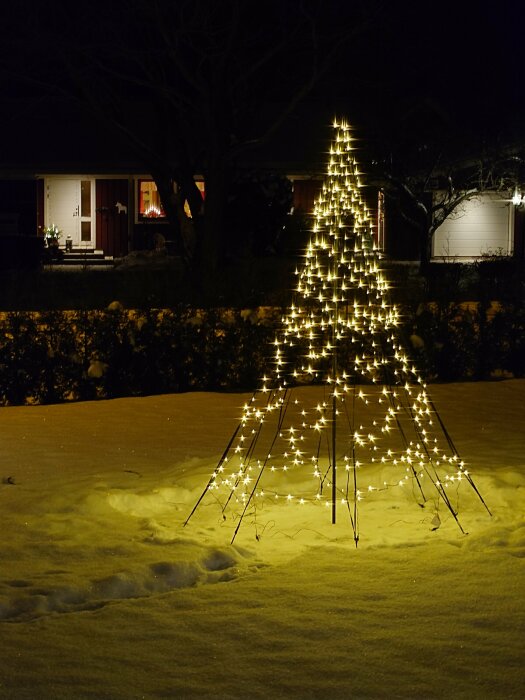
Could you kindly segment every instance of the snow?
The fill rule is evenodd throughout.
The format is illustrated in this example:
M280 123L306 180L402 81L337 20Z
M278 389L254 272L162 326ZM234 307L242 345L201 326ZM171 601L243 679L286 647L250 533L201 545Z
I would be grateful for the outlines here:
M524 675L525 437L523 427L525 379L496 382L430 386L430 392L493 515L489 516L475 494L463 484L456 497L460 520L469 534L463 535L446 509L441 511L437 530L434 501L421 508L407 489L392 489L363 505L360 517L361 540L356 550L349 523L341 516L333 526L325 509L280 502L248 520L231 546L232 522L222 520L210 505L198 509L185 528L184 522L204 488L236 424L247 395L196 393L49 406L11 407L1 409L0 511L1 515L0 570L1 698L524 698Z

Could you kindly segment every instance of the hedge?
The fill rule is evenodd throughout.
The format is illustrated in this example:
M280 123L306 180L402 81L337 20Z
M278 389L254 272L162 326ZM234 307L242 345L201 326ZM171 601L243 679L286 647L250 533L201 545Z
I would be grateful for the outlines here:
M249 390L255 388L268 366L266 362L272 351L271 344L282 313L281 309L266 307L241 310L226 308L205 310L182 306L170 309L125 310L116 302L103 311L3 312L0 316L0 404L5 405L59 402L201 390ZM525 311L520 305L426 304L406 316L402 331L413 358L429 380L442 381L491 378L497 376L523 376L525 372Z

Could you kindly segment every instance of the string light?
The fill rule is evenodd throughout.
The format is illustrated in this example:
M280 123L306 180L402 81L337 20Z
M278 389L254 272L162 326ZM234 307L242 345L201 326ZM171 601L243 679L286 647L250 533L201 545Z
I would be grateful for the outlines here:
M152 204L148 206L144 212L144 217L155 218L157 218L163 216L163 213L161 209L157 206L153 204Z
M381 268L372 219L360 192L362 186L350 126L343 120L335 120L326 178L314 207L312 232L297 276L296 295L274 340L273 361L251 401L244 406L240 423L188 520L208 496L221 508L224 518L230 510L236 523L233 540L249 512L281 497L290 506L324 505L330 509L335 524L338 506L349 519L355 544L359 539L359 504L390 487L404 489L412 481L416 498L422 506L432 494L442 500L463 532L457 514L446 489L467 481L487 508L426 390L424 382L399 341L396 330L400 322L399 310L388 300L388 283Z

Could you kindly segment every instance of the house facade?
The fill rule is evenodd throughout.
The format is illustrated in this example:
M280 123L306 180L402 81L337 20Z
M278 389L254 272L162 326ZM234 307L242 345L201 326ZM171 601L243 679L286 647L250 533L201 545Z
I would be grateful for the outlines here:
M43 238L45 228L56 226L60 232L59 247L68 253L97 252L109 259L122 257L134 250L154 249L162 240L171 252L177 254L177 250L170 246L168 221L165 215L157 188L151 176L146 173L130 173L111 174L72 172L64 173L48 173L44 171L29 176L0 179L0 236L35 236ZM295 211L310 212L321 185L321 181L299 176L291 177L294 195L293 206ZM205 198L205 181L197 175L196 184Z
M109 257L119 257L127 253L134 235L133 226L133 195L134 179L126 176L99 176L78 173L65 175L38 175L36 181L36 202L37 210L36 229L37 235L41 234L44 228L54 225L61 231L60 247L72 250L99 250Z
M110 258L123 257L133 250L154 248L156 241L167 239L167 220L155 183L148 174L90 175L78 174L39 174L36 179L37 218L36 223L37 234L53 224L61 231L60 247L70 251L95 250ZM196 182L204 197L204 183L201 178Z
M154 249L161 240L173 254L178 253L169 240L168 225L154 181L147 173L48 173L44 171L24 177L9 177L0 180L0 238L33 236L42 237L44 228L54 225L61 231L59 246L67 252L96 251L109 259L123 257L133 250ZM499 255L525 257L525 205L512 193L496 193L486 192L477 195L466 201L436 230L433 241L432 256L434 261L467 262L486 256ZM376 209L377 215L377 244L390 260L418 261L419 257L417 238L393 207L389 207L379 189ZM293 187L293 212L311 213L322 183L319 177L296 175L290 177ZM205 184L202 178L195 178L204 198ZM432 193L428 197L438 197L440 193Z

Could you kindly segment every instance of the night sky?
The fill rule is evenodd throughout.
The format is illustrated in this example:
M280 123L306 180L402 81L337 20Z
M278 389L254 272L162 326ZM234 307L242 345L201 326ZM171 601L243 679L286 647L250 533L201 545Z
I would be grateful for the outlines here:
M308 133L312 140L320 122L328 122L333 114L344 114L356 128L357 135L365 141L372 157L385 157L398 148L416 148L428 141L440 141L454 153L470 155L486 145L511 144L524 139L525 107L522 73L521 20L524 14L521 3L509 0L490 7L478 2L451 2L447 0L438 4L419 2L401 2L385 3L374 24L373 29L343 48L339 65L320 83L295 119L296 127L308 121ZM307 117L315 113L316 123Z
M361 3L332 0L322 3L306 2L306 7L322 8L323 13L317 27L321 42L328 42L339 26L365 25L342 43L329 69L285 121L273 139L248 158L261 163L276 161L301 165L324 160L322 152L329 136L326 127L335 115L344 116L356 127L356 135L367 144L367 159L388 158L392 151L417 148L429 141L442 141L454 152L475 152L487 144L510 144L522 140L525 114L520 36L524 11L519 0L507 0L491 5L471 1L457 2L446 0L437 4L410 1ZM11 164L16 160L43 161L74 153L80 158L94 157L125 161L126 146L94 121L69 114L69 108L49 109L44 82L53 72L52 51L66 46L77 26L84 24L89 50L98 56L101 46L111 57L111 47L119 38L118 26L105 21L106 3L90 3L83 18L64 11L64 3L51 3L45 12L28 1L10 9L4 18L5 41L0 67L5 106L1 118L0 164ZM253 132L264 128L281 108L295 83L305 77L300 67L309 60L307 48L282 66L272 66L243 107L253 121ZM255 35L262 25L269 41L282 28L272 23L271 4L253 3L241 4L250 10L243 20L247 24L241 35L256 55L264 49L264 35ZM294 14L302 3L287 3L283 21L293 28ZM123 2L110 5L132 13L136 3ZM81 139L71 136L78 129L84 130ZM165 3L168 8L182 3Z

